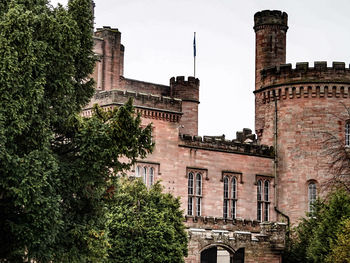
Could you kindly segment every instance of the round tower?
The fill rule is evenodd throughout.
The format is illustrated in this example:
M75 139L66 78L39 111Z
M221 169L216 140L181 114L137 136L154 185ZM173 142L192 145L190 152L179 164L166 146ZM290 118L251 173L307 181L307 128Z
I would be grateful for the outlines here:
M287 24L288 20L288 15L284 12L273 10L274 11L267 10L263 10L265 11L257 12L254 16L254 28L256 35L256 71L255 78L256 88L257 90L260 80L260 72L262 69L280 64L284 64L286 60L286 33L288 28Z
M257 36L257 55L255 100L256 104L255 127L261 144L274 145L277 157L275 169L277 198L276 205L280 211L289 216L292 223L296 223L301 217L305 216L305 212L312 211L311 203L318 196L322 196L328 191L324 187L325 183L331 179L330 170L330 164L332 160L329 153L329 146L325 143L330 137L337 138L340 147L350 144L350 140L345 141L345 132L349 125L350 92L350 69L342 62L333 62L332 66L327 66L327 62L315 62L312 68L307 62L297 63L295 69L289 64L283 64L285 57L285 33L287 29L287 14L277 11L264 11L255 14L255 29ZM277 51L267 48L272 30L268 27L273 27L277 24L276 29L279 33Z

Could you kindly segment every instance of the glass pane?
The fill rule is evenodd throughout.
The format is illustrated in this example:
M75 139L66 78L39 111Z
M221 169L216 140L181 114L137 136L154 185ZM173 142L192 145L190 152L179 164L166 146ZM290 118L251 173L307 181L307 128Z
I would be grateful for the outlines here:
M260 221L262 220L262 203L260 202L258 202L257 207L257 220Z
M188 178L188 193L189 195L193 195L193 173L189 173Z
M192 197L188 197L188 210L187 214L189 215L193 215L193 198Z
M232 198L235 199L237 198L236 187L237 189L237 181L236 177L233 177L232 180L232 187L231 185L232 189Z
M228 191L228 179L226 176L224 179L224 198L228 198L228 194L229 196Z
M262 195L261 197L262 193L262 182L260 179L257 183L257 200L262 200Z
M267 203L265 203L264 219L264 221L269 221L269 204Z
M147 167L144 167L143 171L144 169L143 176L143 181L146 185L147 183Z
M231 200L232 204L231 205L231 215L232 219L235 219L236 217L236 200Z
M197 199L196 202L196 207L197 205L196 210L196 215L199 216L201 215L201 198L199 197L195 198Z
M201 174L197 173L196 176L196 195L201 195L202 193L202 187L201 178Z
M314 210L313 205L316 200L317 196L317 192L316 185L315 183L310 183L308 186L308 198L309 196L308 205L308 209L311 214Z
M138 166L136 168L136 177L140 177L141 172L141 168L142 167Z
M269 181L265 181L264 186L264 199L265 201L269 201Z
M346 123L345 128L345 144L346 146L350 146L350 123Z
M226 218L228 217L228 200L224 200L223 209L223 217Z
M151 166L149 176L149 186L153 185L154 177L154 170Z

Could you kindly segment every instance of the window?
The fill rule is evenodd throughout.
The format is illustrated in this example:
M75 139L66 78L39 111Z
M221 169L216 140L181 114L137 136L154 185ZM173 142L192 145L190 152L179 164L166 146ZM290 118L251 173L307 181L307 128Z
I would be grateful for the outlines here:
M190 215L200 216L201 214L202 200L202 181L203 177L202 172L196 171L189 171L188 174L188 205L187 214Z
M317 192L316 183L314 182L310 182L308 185L308 211L310 214L310 216L312 216L314 212L314 206L313 206L316 200L317 196Z
M237 192L237 178L233 176L231 179L229 176L225 176L223 180L224 184L224 196L223 213L223 217L226 218L230 218L235 219L236 217L236 212Z
M269 196L270 186L270 182L267 180L263 180L259 179L257 182L257 220L260 221L269 221L269 215L270 203Z
M143 180L144 184L147 184L147 167L144 167L143 172Z
M154 169L152 166L149 170L149 184L147 185L152 186L153 185L154 175Z
M155 173L156 169L152 166L151 165L153 164L138 164L135 168L135 177L141 178L139 177L141 177L145 185L149 187L153 185L155 180Z
M347 121L345 125L345 146L350 146L350 121Z

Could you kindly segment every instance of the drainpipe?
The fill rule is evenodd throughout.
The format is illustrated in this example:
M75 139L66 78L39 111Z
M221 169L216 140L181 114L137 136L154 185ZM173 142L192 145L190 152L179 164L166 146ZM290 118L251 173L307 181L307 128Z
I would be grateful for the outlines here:
M274 104L274 147L275 151L274 158L274 178L275 182L274 193L274 201L275 205L274 208L276 212L286 218L288 227L287 232L288 238L289 236L290 220L289 216L284 213L278 209L278 183L278 175L277 171L278 165L278 138L278 119L277 100L276 92L277 91L273 90Z

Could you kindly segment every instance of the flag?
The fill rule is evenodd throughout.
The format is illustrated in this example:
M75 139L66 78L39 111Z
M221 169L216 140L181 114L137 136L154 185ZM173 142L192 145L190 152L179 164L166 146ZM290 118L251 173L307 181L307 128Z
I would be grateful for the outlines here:
M194 31L194 34L193 47L194 57L196 57L196 34Z

